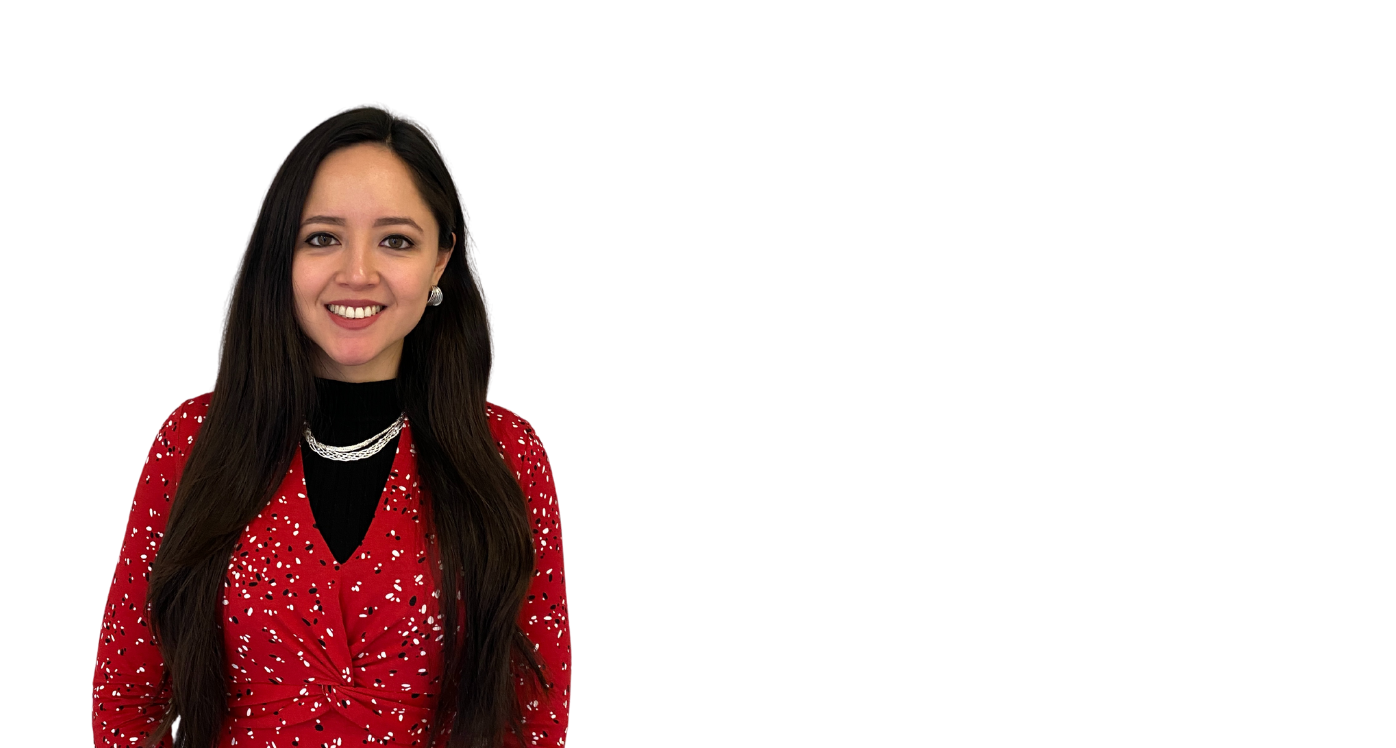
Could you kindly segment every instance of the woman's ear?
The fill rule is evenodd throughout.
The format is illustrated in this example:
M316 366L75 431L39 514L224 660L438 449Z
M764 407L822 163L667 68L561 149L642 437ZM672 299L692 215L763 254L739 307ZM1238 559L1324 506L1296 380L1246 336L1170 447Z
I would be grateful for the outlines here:
M438 249L438 253L434 270L432 284L434 285L438 284L445 267L454 251L456 241L456 233L451 233L452 246L444 249Z

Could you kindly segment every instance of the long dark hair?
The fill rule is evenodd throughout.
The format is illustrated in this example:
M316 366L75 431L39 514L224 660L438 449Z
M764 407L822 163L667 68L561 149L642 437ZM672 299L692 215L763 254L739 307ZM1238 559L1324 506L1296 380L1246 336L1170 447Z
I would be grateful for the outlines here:
M228 710L219 602L232 547L280 483L300 442L300 425L316 408L312 343L296 321L291 280L292 258L304 205L318 166L330 152L358 143L378 142L392 149L407 166L440 227L440 247L456 246L439 282L447 303L427 308L418 325L405 337L397 378L417 454L418 471L431 499L426 508L441 569L432 563L444 617L444 666L437 713L426 744L432 744L450 719L450 748L497 745L508 728L519 734L520 710L513 683L522 677L544 688L544 674L533 647L516 622L532 572L533 554L523 492L497 450L486 419L485 400L493 356L485 305L467 259L468 236L458 193L437 148L419 127L378 108L358 108L333 116L309 132L288 155L268 189L239 271L225 325L219 368L207 415L184 468L149 584L152 632L162 653L173 694L169 708L145 746L153 746L179 717L175 748L213 748ZM453 601L464 602L464 621Z

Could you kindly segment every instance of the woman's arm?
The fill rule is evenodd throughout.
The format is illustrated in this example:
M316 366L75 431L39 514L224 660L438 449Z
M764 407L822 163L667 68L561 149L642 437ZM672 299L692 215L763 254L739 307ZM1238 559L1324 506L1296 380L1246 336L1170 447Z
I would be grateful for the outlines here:
M206 398L197 398L181 404L163 424L150 449L135 494L105 608L94 673L92 722L95 746L132 748L141 744L162 718L171 693L165 674L165 664L156 643L151 639L146 595L150 569L162 539L169 510L189 447L206 411ZM172 744L168 733L158 746L166 748Z
M513 439L504 441L526 499L533 533L535 572L518 620L521 628L535 645L547 679L552 685L541 698L521 682L518 693L523 711L525 746L563 746L566 737L571 671L569 616L567 610L561 526L555 485L547 454L540 439L528 421L518 417ZM503 744L512 748L520 744L510 733Z

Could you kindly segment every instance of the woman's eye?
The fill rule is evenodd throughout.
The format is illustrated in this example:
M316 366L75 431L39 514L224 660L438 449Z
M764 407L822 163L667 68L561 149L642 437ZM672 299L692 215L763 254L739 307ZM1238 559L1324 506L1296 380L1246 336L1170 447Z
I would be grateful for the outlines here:
M316 247L325 247L339 243L333 235L323 232L317 232L307 237L305 241L308 245ZM406 249L414 246L414 241L402 235L391 235L382 240L382 245L394 249Z

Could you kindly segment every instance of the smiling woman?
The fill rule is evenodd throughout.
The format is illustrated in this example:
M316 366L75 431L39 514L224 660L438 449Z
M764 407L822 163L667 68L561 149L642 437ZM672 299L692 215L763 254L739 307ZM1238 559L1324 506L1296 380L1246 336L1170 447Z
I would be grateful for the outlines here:
M485 399L492 360L484 302L465 256L469 239L455 186L436 148L418 127L378 109L364 107L332 117L301 139L273 179L242 262L228 314L214 391L186 400L167 418L151 448L132 508L107 602L94 677L92 725L97 746L170 746L178 718L177 744L194 748L373 744L448 748L564 744L570 684L570 640L556 494L547 454L529 421Z
M328 155L319 166L305 206L291 271L298 322L320 351L316 364L318 375L348 381L372 381L392 378L400 360L404 336L415 327L453 252L455 244L454 232L439 247L433 245L441 234L437 222L416 187L409 169L391 148L374 142L347 147Z

